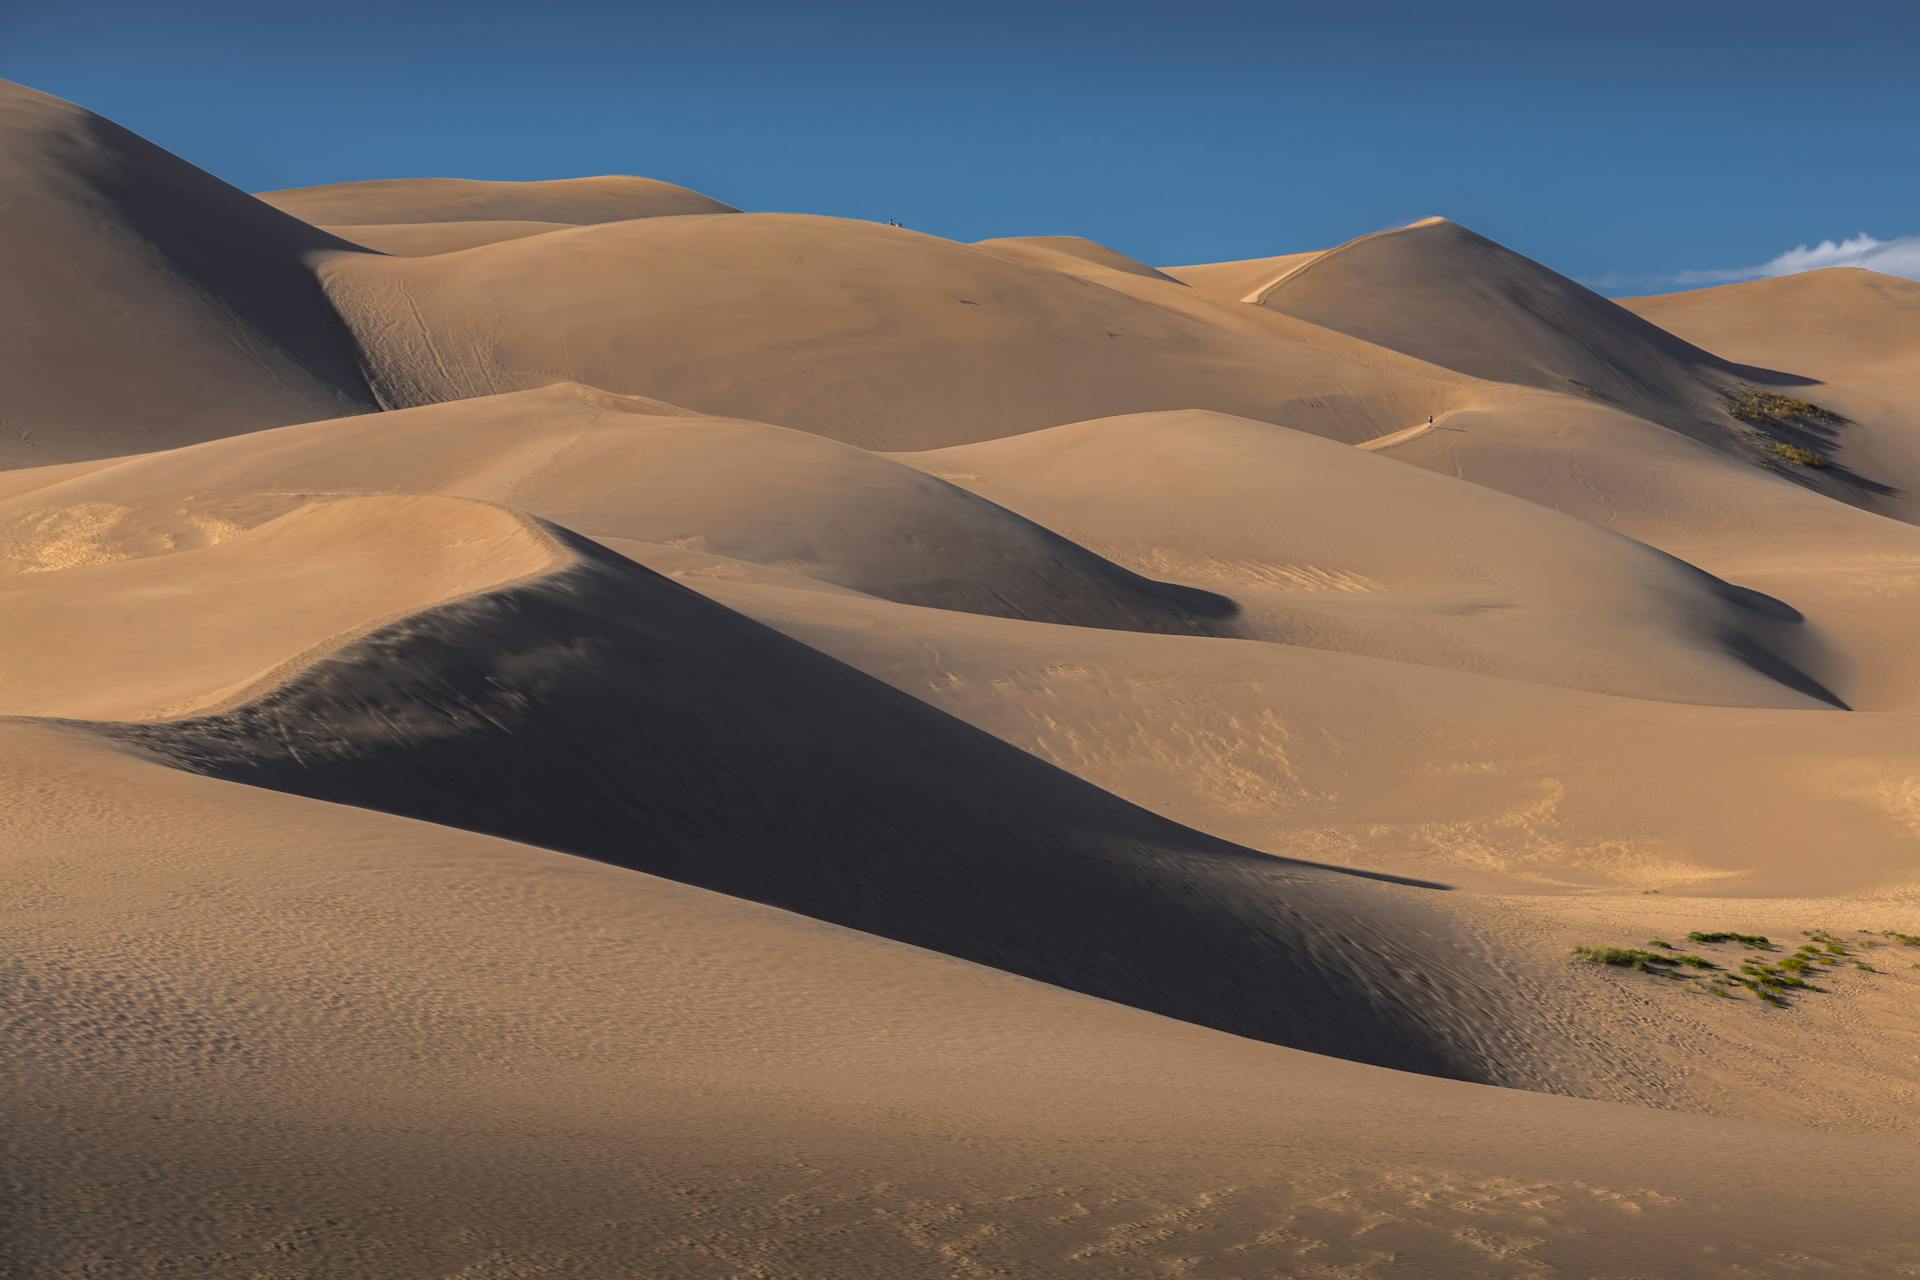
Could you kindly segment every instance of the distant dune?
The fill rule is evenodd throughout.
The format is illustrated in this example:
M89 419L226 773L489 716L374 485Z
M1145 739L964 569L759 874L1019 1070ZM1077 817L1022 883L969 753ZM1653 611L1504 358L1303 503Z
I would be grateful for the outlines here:
M261 193L260 200L309 223L342 225L495 221L538 221L583 225L659 216L734 212L733 207L686 188L651 179L624 175L531 182L507 182L458 179L395 179L344 183Z
M376 180L248 196L75 105L0 84L0 812L0 1046L9 1276L444 1277L1879 1277L1920 1273L1920 680L1920 284L1845 270L1616 303L1444 218L1279 256L1160 269L1071 234L960 242L851 219L748 212L649 178Z

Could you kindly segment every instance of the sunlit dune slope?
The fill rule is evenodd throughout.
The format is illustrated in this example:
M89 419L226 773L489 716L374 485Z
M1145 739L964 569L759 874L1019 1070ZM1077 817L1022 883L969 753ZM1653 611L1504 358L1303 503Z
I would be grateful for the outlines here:
M420 223L462 223L479 221L548 222L581 225L648 217L733 212L733 207L681 186L649 178L613 175L594 177L524 182L438 178L371 180L264 192L258 198L294 216L317 225Z
M530 520L500 508L439 498L354 498L306 506L200 549L0 579L0 609L10 622L0 642L0 714L129 717L180 715L237 692L275 667L381 621L545 569L559 559L558 549Z
M1015 260L1050 268L1071 267L1077 264L1090 264L1147 278L1174 281L1172 277L1095 241L1079 236L1031 236L989 239L976 242L976 246Z
M1236 630L1238 606L1212 591L1163 584L1112 563L1012 512L913 468L813 435L762 424L704 417L662 403L562 385L539 390L265 432L80 470L0 503L0 569L31 575L15 585L18 598L66 599L64 577L48 570L176 552L219 540L306 505L350 494L437 493L503 503L599 537L671 544L696 557L746 563L904 602L1077 625L1204 633ZM151 572L192 574L193 568L159 565Z
M665 400L704 412L769 421L873 448L936 447L1121 412L1210 407L1358 440L1402 428L1460 394L1461 384L1408 371L1405 358L1368 359L1357 353L1275 335L1295 322L1229 324L994 253L887 226L799 215L650 218L533 236L428 258L337 256L327 266L328 292L357 332L385 404L403 406L517 390L564 380ZM1192 292L1170 282L1114 273L1179 295Z
M323 228L345 240L368 249L395 256L431 256L568 228L576 224L561 222L490 220L345 225Z
M1259 295L1285 277L1319 256L1320 250L1263 258L1161 268L1163 273L1188 285L1198 291L1226 301L1258 301Z
M1638 697L1773 706L1830 706L1817 668L1823 656L1789 607L1716 579L1661 553L1573 518L1368 453L1263 423L1192 411L1106 419L939 451L901 456L1065 533L1137 571L1207 586L1240 602L1248 635Z
M1102 787L1182 823L1258 849L1497 892L1649 891L1717 896L1871 893L1914 885L1912 779L1920 768L1920 719L1906 715L1692 706L1604 696L1297 646L1082 630L940 613L870 600L834 600L768 585L687 579L709 595Z

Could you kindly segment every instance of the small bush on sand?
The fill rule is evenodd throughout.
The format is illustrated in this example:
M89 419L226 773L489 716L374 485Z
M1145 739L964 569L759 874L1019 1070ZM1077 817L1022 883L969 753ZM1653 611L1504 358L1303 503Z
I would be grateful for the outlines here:
M1742 422L1762 427L1786 424L1813 423L1832 425L1843 421L1840 415L1810 402L1744 385L1723 393L1729 415Z
M1760 950L1775 950L1770 939L1763 935L1756 935L1727 931L1693 931L1688 933L1687 940L1692 942L1710 944L1734 942Z
M1767 452L1774 457L1792 464L1816 469L1827 468L1830 464L1826 456L1815 451L1782 442L1770 442L1766 447Z

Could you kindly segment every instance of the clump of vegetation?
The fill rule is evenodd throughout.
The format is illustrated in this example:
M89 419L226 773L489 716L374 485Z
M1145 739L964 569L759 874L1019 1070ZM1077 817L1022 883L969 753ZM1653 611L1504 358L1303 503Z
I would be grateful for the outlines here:
M1737 420L1759 427L1806 424L1835 425L1844 421L1838 414L1812 403L1746 385L1723 392L1728 413Z
M1844 965L1872 974L1882 971L1855 954L1859 950L1894 945L1920 946L1920 936L1890 931L1855 931L1860 936L1842 937L1824 930L1803 930L1808 941L1776 961L1761 955L1747 955L1734 969L1725 969L1704 956L1680 952L1663 938L1650 938L1644 948L1585 945L1576 947L1573 954L1586 962L1637 971L1672 980L1690 990L1725 999L1743 989L1765 1004L1785 1008L1792 993L1823 991L1811 979ZM1687 941L1704 944L1734 943L1762 953L1777 953L1782 949L1766 936L1725 930L1697 931L1687 933ZM1688 969L1708 972L1688 973Z
M1589 945L1575 946L1573 954L1590 963L1619 967L1629 967L1641 972L1657 972L1674 966L1679 962L1672 956L1644 949Z
M1595 400L1606 401L1610 399L1606 393L1597 388L1574 379L1568 377L1567 382L1577 391Z
M1829 458L1819 452L1783 442L1773 441L1766 445L1766 451L1772 456L1786 462L1815 469L1827 468L1830 464Z
M1776 949L1767 936L1725 931L1693 931L1686 934L1689 942L1709 944L1735 942L1755 949L1770 951Z
M1672 970L1678 966L1700 969L1718 968L1713 962L1699 955L1655 951L1637 948L1583 945L1575 947L1573 954L1591 963L1634 969L1641 972L1657 973L1663 976L1674 976ZM1666 943L1656 943L1664 947Z

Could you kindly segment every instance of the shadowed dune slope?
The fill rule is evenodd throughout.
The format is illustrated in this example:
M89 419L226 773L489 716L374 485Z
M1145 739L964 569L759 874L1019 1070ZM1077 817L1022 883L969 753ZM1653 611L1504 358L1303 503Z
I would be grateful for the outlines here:
M6 1264L30 1276L188 1274L222 1280L580 1273L721 1279L746 1274L932 1280L989 1270L1025 1276L1302 1274L1330 1264L1380 1272L1379 1244L1472 1276L1769 1274L1784 1253L1844 1275L1892 1275L1915 1258L1904 1208L1917 1171L1912 1147L1415 1078L1240 1040L734 899L538 849L159 768L58 729L0 724L0 880L29 922L0 963L1 1113L8 1138ZM1793 1179L1752 1181L1760 1168L1793 1168Z
M1321 254L1247 300L1479 378L1601 398L1639 415L1713 442L1730 425L1719 408L1719 388L1737 382L1744 372L1653 325L1607 299L1453 222L1433 219L1368 235Z
M168 447L220 434L370 409L375 403L355 364L354 344L318 287L311 265L318 255L345 247L333 237L286 216L90 112L25 87L0 81L0 394L0 466L30 466Z
M811 216L740 214L723 217L652 218L540 235L429 258L341 256L326 269L329 293L359 335L384 402L402 407L572 381L719 414L779 423L871 448L937 447L1122 412L1205 406L1357 440L1407 427L1462 389L1386 352L1373 360L1345 337L1320 345L1279 335L1281 329L1325 333L1291 321L1235 327L994 253L887 226ZM1183 296L1190 289L1115 271L1119 279Z
M560 384L546 389L293 427L123 460L0 501L0 571L13 570L15 599L71 600L64 568L173 553L220 540L307 505L351 494L442 494L503 503L599 537L668 544L695 556L756 565L907 603L1079 625L1197 633L1234 631L1236 605L1213 592L1159 583L1112 563L1024 518L921 471L814 435L761 424L705 417L656 402ZM193 573L191 566L157 565L155 574ZM116 579L111 573L85 575L83 583Z
M373 180L262 192L260 200L315 225L494 222L548 222L581 225L660 216L735 212L732 207L695 191L664 181L623 175L523 182L437 178Z
M570 533L550 527L574 557L570 567L410 615L335 648L217 713L166 723L95 725L95 731L201 773L538 843L788 909L1237 1034L1436 1075L1537 1083L1504 988L1478 951L1457 950L1421 889L1272 859L1198 835L1138 809Z
M1241 603L1245 635L1616 694L1668 700L1785 707L1831 705L1819 668L1826 656L1789 607L1706 574L1666 554L1550 510L1296 431L1214 413L1187 411L1106 419L937 451L899 456L1048 525L1142 573L1205 586Z

